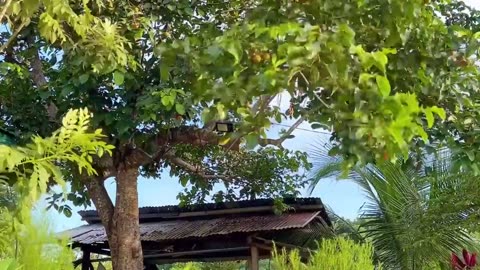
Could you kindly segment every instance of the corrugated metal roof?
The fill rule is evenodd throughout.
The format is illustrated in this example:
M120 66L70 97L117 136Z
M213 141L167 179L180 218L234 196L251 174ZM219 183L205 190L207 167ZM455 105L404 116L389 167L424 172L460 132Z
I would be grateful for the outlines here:
M174 217L182 213L193 212L204 212L206 211L211 212L217 210L235 209L268 206L274 207L275 203L274 199L257 199L253 200L249 200L230 202L215 203L195 204L183 206L174 205L142 207L139 210L140 219L145 216L157 215L162 218L169 217ZM294 209L303 206L318 206L319 210L324 209L323 204L320 198L284 198L283 202ZM94 210L78 211L83 219L90 223L100 222L97 212Z
M153 241L172 240L190 238L198 238L216 235L224 235L234 233L267 231L297 228L303 228L321 213L319 212L305 212L301 213L289 213L281 215L268 215L238 216L224 217L209 219L183 220L172 220L155 222L141 223L140 225L141 241ZM106 242L107 238L102 224L93 224L91 225L85 225L62 233L70 237L73 242L85 244L90 244L98 242Z

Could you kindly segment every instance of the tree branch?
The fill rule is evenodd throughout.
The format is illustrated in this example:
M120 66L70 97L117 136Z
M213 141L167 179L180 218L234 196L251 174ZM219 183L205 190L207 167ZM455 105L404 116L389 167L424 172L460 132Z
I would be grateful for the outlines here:
M27 21L22 21L22 22L15 30L12 35L7 41L7 42L3 44L0 48L0 53L3 53L10 45L15 40L17 36L23 28L27 25Z
M0 16L0 23L4 21L3 20L5 16L8 9L12 2L12 0L6 0L6 2L1 11Z
M44 73L39 53L37 48L33 48L36 49L31 60L31 76L36 86L40 89L44 87L48 82ZM54 122L56 121L56 117L58 110L57 106L52 102L45 106L45 108L50 121ZM34 47L33 41L33 36L28 39L30 47Z
M184 126L172 129L160 133L155 136L154 141L150 142L151 146L152 152L156 152L156 149L167 145L184 144L192 145L196 146L217 145L219 144L220 137L212 130L201 129L193 126ZM239 143L231 148L233 150L239 150ZM227 149L230 145L227 146L223 146Z
M274 95L269 95L261 96L257 102L252 106L252 110L253 114L256 114L265 110L268 106L273 100L277 95L276 94Z
M203 147L209 145L219 145L220 137L212 130L207 130L192 126L183 126L166 131L160 132L149 141L144 144L139 146L137 149L148 149L150 153L161 153L166 149L175 145L180 144L193 145L191 146ZM259 145L264 146L271 145L283 148L281 145L306 118L302 115L287 131L287 132L277 139L265 139L259 140ZM239 151L240 149L240 140L237 138L231 142L221 146L226 150ZM143 152L144 157L154 159L155 154L150 155L145 152ZM169 158L173 158L171 154L168 154Z
M306 117L302 115L286 132L285 135L284 133L280 139L280 144L284 142L287 138L287 137L291 135L295 129L297 129L302 122L304 122L305 118Z
M209 174L202 168L189 163L181 158L176 156L174 152L168 152L164 154L164 158L176 166L180 167L206 180L213 179L222 179L227 180L231 178L232 178L232 176L224 175L219 175Z
M112 227L111 221L112 222L114 211L114 207L113 203L106 190L104 184L104 178L100 176L95 177L82 177L82 180L87 189L88 193L90 197L94 203L97 210L102 223L107 231L108 233Z
M283 148L282 143L292 134L294 130L298 128L299 125L303 122L304 122L305 118L306 117L302 116L279 138L277 139L263 139L259 141L259 143L261 146L265 146L270 145L276 146L280 148Z

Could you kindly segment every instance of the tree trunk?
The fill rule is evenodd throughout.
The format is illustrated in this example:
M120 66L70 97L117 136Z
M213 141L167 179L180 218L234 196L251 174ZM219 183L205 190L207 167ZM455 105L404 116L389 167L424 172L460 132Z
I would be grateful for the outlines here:
M92 178L84 177L83 181L88 191L90 197L95 205L98 214L107 234L109 244L110 248L110 254L112 258L116 258L118 253L116 246L111 243L115 243L117 238L116 235L116 229L114 226L113 222L114 206L106 190L104 185L104 181L103 177L99 177Z
M116 178L117 189L116 192L116 198L113 216L111 230L109 238L109 243L112 254L112 262L114 270L143 270L143 257L140 239L139 222L138 196L137 187L138 169L136 166L128 167L124 165L119 165Z

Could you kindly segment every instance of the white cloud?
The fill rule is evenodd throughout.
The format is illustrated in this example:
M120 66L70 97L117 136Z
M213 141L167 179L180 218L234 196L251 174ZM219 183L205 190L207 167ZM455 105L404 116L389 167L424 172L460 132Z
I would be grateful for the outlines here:
M471 6L477 8L475 9L480 9L480 0L464 0L465 3Z

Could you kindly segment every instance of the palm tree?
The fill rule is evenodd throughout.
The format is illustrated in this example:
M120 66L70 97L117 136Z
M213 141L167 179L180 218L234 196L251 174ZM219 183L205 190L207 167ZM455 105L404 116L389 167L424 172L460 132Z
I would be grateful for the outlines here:
M451 252L456 252L466 247L472 248L474 242L463 226L469 215L476 213L474 207L449 207L447 199L452 199L452 191L467 191L461 186L467 182L472 182L472 175L456 173L452 172L449 162L444 159L430 159L427 163L424 159L420 167L400 162L396 164L388 162L383 162L362 167L355 167L346 175L348 180L357 183L365 195L367 201L361 209L359 219L359 234L372 243L375 251L375 258L387 269L402 269L406 270L423 269L432 269L440 262L447 261ZM344 172L341 159L327 157L325 149L317 149L313 158L318 158L314 167L310 190L314 189L322 179L333 176L339 177ZM454 201L459 202L466 198L455 197ZM474 180L478 181L478 176Z

